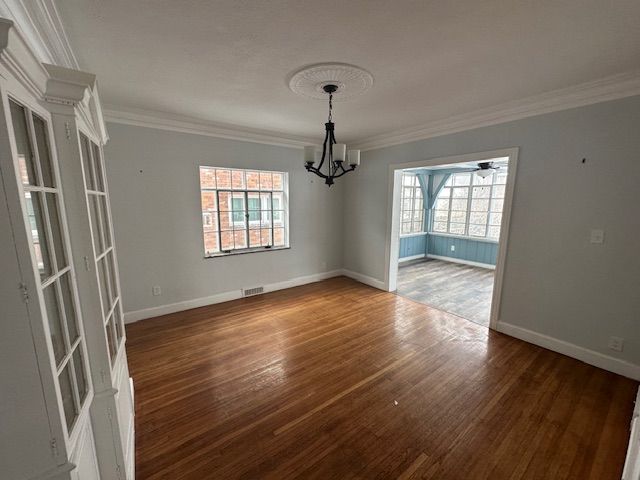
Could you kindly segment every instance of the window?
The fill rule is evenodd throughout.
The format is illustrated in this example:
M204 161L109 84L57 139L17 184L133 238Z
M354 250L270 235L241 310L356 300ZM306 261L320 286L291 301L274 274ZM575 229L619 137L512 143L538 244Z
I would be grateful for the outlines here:
M288 173L280 172L204 167L200 167L201 203L205 256L217 256L229 254L288 247Z
M49 131L46 121L26 107L9 99L10 109L16 143L18 166L27 222L27 230L31 237L32 252L40 277L40 285L44 302L43 314L46 325L45 329L52 352L52 361L60 392L60 396L67 432L71 433L82 409L86 407L86 401L90 388L87 372L86 353L76 286L68 245L62 199L55 161L51 154Z
M504 166L484 178L472 172L455 173L451 175L438 195L434 205L431 232L495 240L499 239L508 167Z
M401 218L401 229L400 234L405 235L413 233L419 233L424 231L424 207L422 191L418 177L415 173L404 172L402 178Z

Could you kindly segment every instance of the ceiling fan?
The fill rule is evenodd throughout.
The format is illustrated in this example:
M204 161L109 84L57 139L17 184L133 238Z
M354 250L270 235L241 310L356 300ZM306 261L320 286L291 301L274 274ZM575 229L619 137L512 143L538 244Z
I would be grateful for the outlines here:
M501 168L498 166L494 166L494 162L489 161L487 162L478 162L478 168L475 170L476 174L482 178L485 178L492 174L492 172Z

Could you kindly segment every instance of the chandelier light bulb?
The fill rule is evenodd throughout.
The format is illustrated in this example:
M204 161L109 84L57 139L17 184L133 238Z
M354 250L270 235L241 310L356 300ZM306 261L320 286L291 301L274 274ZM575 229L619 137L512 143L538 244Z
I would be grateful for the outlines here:
M333 161L339 163L343 162L346 158L346 144L341 143L337 143L333 145Z
M348 164L353 167L358 166L360 163L360 150L349 150L348 153Z
M304 149L304 163L306 167L308 165L311 166L315 163L316 146L305 146Z

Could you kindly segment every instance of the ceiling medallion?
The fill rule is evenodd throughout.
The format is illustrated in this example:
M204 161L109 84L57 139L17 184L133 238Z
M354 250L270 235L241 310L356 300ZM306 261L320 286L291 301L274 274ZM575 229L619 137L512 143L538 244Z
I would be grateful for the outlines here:
M307 66L290 75L288 85L293 92L306 97L323 100L327 98L326 86L331 85L338 87L333 94L334 101L350 99L363 93L372 87L374 79L371 73L359 67L343 63L321 63Z

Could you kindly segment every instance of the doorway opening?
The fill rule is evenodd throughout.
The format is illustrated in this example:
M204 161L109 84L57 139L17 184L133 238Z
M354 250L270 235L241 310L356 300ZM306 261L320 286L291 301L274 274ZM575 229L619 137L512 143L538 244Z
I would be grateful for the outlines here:
M388 253L389 267L387 279L388 290L413 300L454 314L481 325L495 329L498 317L517 157L517 148L435 159L390 166L391 209L389 223Z

